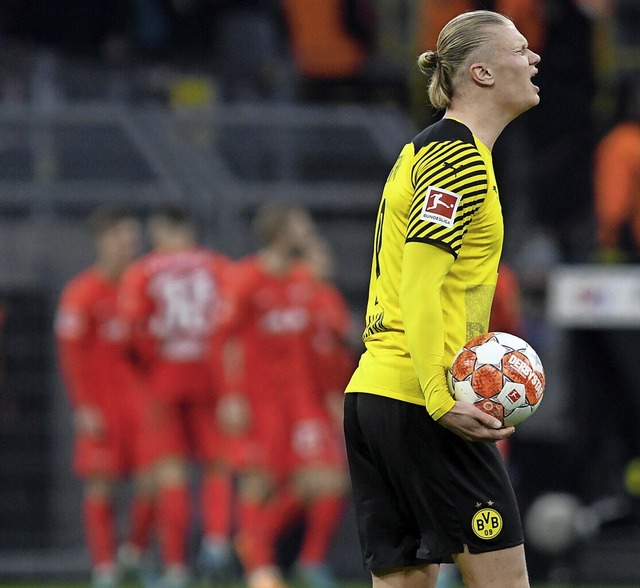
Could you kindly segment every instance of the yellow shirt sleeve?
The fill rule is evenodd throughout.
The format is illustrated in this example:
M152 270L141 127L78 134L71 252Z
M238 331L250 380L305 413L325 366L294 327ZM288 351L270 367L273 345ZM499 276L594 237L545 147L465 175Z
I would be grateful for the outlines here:
M445 332L440 291L444 280L454 261L454 257L450 252L433 245L411 242L404 246L401 284L399 300L408 346L425 399L427 411L433 419L437 420L452 408L455 402L449 391L446 379L446 367L443 363Z

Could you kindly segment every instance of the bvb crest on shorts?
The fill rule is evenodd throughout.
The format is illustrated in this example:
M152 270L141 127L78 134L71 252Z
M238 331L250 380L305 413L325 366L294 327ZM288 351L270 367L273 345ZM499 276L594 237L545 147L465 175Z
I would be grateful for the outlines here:
M498 511L492 508L484 508L475 513L475 514L472 518L472 528L475 535L482 539L488 540L497 537L503 528L503 522L502 517Z

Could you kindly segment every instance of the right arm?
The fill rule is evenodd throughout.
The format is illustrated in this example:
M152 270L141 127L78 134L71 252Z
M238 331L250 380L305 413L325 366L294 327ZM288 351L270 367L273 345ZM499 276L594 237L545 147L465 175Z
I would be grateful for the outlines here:
M210 362L215 377L219 382L216 412L218 426L226 435L235 436L246 434L251 426L251 409L245 391L245 357L243 341L243 332L249 312L250 285L246 283L245 276L241 264L229 264L225 269L225 285L222 306L216 321L216 335Z
M104 433L104 420L95 397L90 367L91 333L91 317L88 307L77 293L68 290L63 293L56 315L55 331L59 365L67 393L73 410L74 424L77 432L97 437Z
M155 355L155 343L148 330L148 322L152 312L151 304L145 293L147 284L145 274L142 268L138 263L134 263L124 272L119 285L117 313L127 324L127 339L124 344L124 352L136 370L142 373L146 372Z

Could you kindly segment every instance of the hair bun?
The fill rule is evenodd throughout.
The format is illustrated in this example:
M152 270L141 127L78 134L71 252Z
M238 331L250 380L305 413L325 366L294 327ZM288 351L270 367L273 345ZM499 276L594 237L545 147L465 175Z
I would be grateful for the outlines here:
M434 69L438 64L440 59L437 51L428 50L423 53L419 56L418 61L419 66L423 69Z

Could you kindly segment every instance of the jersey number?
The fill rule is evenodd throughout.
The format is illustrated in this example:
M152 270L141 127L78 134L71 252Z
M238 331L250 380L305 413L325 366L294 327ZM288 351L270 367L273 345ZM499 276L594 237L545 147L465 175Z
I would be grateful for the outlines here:
M205 270L197 270L184 275L168 274L159 274L152 283L151 290L157 304L157 311L151 320L150 326L152 331L157 335L165 337L172 333L185 332L197 336L207 334L211 327L211 315L216 297L216 286L211 276Z

